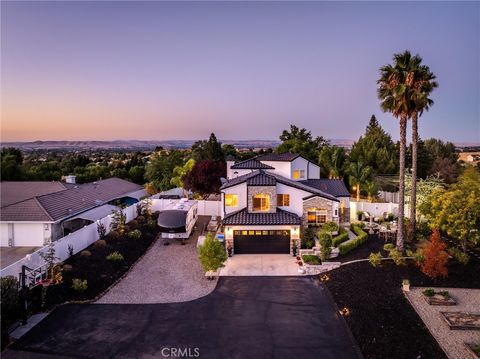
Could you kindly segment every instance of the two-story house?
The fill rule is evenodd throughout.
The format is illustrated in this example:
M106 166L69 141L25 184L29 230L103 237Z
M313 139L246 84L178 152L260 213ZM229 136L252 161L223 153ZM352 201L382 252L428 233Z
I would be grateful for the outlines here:
M241 162L227 161L227 182L222 185L222 217L227 243L233 247L234 253L290 253L294 242L300 248L300 231L302 227L320 226L327 221L348 222L349 204L349 193L342 180L321 179L319 166L297 154L285 153L283 154L266 154Z

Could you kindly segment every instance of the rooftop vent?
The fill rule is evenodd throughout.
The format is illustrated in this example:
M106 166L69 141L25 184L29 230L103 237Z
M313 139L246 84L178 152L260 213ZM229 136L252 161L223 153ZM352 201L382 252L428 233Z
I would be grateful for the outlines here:
M76 176L74 175L69 175L65 176L65 181L66 183L75 184L76 182Z

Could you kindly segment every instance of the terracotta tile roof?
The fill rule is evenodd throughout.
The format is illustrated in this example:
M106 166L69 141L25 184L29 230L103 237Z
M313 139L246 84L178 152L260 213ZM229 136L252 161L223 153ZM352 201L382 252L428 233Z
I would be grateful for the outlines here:
M296 215L296 214L279 209L274 213L249 213L246 208L242 209L242 210L226 215L223 220L224 225L301 225L301 218Z

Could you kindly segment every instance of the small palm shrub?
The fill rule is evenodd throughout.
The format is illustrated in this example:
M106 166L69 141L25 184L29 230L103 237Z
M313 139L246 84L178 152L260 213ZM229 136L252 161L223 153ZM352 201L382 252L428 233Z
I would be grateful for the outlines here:
M395 245L391 243L388 243L384 245L383 248L384 250L388 252L395 249Z
M109 254L106 258L107 260L115 263L122 262L124 259L123 255L117 251L114 252Z
M405 265L406 263L404 258L403 258L401 253L395 249L394 249L390 251L389 256L394 262L397 265Z
M380 252L376 252L378 253L371 253L368 258L368 259L370 263L373 267L377 267L381 265L382 258L383 258Z
M87 280L82 280L77 278L73 278L75 279L72 279L72 288L73 290L81 293L86 291L88 288L88 284Z

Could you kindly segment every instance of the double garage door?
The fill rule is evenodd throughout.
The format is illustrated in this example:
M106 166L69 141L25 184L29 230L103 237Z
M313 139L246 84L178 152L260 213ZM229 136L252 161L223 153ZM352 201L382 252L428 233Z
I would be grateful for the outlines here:
M234 254L286 254L290 253L290 230L234 230Z

